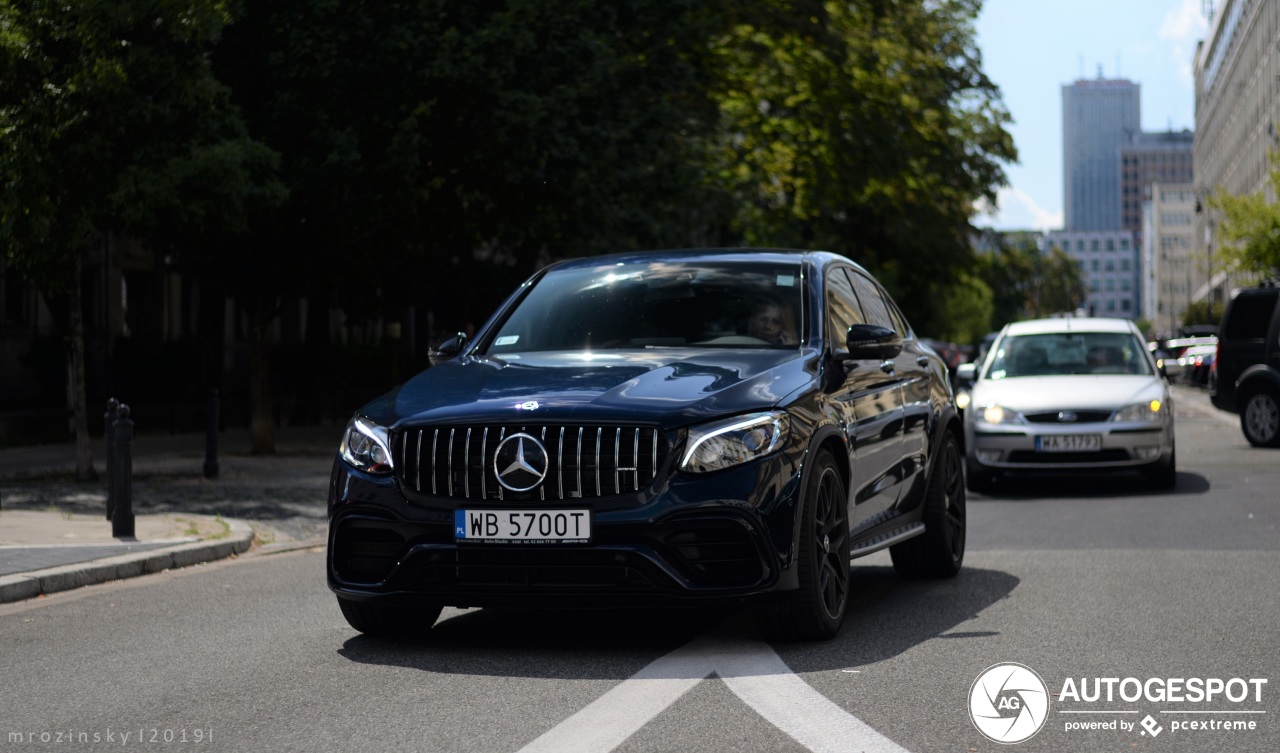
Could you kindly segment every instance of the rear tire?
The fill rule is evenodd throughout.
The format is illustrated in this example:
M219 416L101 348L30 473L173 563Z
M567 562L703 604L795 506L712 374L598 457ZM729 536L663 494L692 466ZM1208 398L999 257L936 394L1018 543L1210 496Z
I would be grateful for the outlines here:
M1251 392L1244 397L1240 414L1241 427L1245 437L1252 445L1259 447L1280 447L1280 390L1265 385Z
M902 576L921 578L946 578L955 576L961 568L964 558L966 534L966 483L963 463L958 440L950 432L944 437L940 454L936 459L927 487L922 518L926 528L925 533L889 548L895 570Z
M337 598L344 617L352 628L370 637L403 640L425 637L444 607L438 605L420 605L381 604L369 602L358 602Z
M771 637L786 640L825 640L834 637L840 628L848 608L851 571L849 549L848 498L843 481L830 454L824 450L818 453L803 496L797 562L799 588L785 603L766 606L758 615L761 625Z

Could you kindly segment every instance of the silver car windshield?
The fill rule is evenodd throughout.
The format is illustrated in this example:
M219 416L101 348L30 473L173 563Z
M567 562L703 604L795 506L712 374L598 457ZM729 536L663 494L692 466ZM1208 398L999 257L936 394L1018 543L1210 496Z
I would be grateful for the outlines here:
M1144 345L1132 334L1112 332L1063 332L1007 336L1000 341L988 365L985 376L990 379L1067 375L1153 375Z
M804 331L801 269L798 264L735 262L675 262L663 261L556 270L541 279L500 326L496 335L484 348L489 355L543 351L582 351L674 347L724 348L798 348Z

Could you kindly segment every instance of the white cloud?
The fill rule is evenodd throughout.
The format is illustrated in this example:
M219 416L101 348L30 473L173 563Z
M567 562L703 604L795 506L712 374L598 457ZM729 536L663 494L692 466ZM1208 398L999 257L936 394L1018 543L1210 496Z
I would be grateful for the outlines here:
M997 229L1007 230L1016 229L1028 229L1044 231L1063 228L1064 217L1061 209L1051 211L1042 207L1026 192L1016 187L1006 187L999 190L997 200L998 205L993 212L989 206L975 219L975 224L989 223Z
M1207 34L1208 23L1201 10L1201 0L1181 0L1180 4L1166 13L1161 23L1158 34L1160 39L1169 41L1171 57L1178 71L1180 81L1189 86L1194 85L1193 56L1196 44Z

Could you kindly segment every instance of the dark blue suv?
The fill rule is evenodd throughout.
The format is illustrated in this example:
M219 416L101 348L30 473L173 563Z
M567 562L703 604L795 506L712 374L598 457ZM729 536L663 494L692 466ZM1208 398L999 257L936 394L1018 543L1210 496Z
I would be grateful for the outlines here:
M564 261L538 272L510 296L473 339L454 337L434 354L435 365L358 411L348 428L330 480L328 580L350 625L366 634L423 635L446 606L684 606L752 601L773 635L815 640L835 635L849 605L850 560L889 547L896 570L911 577L950 577L960 570L966 538L962 435L944 362L917 339L893 300L865 269L836 254L782 250L716 249L635 253Z

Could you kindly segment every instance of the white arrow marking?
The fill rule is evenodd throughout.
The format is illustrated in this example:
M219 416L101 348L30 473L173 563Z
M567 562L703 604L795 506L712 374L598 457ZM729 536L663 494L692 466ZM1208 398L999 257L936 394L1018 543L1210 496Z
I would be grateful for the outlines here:
M714 674L723 679L729 689L769 722L815 753L904 753L908 751L835 704L795 675L767 643L757 641L708 636L695 640L658 659L523 748L519 753L609 753L704 679Z

